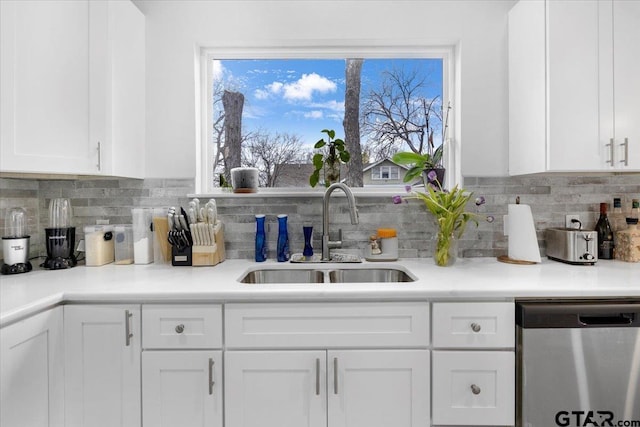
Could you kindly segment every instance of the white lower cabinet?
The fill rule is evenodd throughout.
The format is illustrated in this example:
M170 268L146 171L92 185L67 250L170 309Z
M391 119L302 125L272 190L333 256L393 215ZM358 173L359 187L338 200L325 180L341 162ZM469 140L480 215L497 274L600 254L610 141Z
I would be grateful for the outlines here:
M172 426L189 427L222 427L223 400L222 395L222 351L196 350L198 351L144 351L142 355L142 425L152 427L168 427Z
M140 426L141 413L140 392L141 387L140 356L141 352L140 321L140 309L138 305L107 306L99 305L68 305L64 309L65 347L65 403L66 427L133 427Z
M433 425L468 425L472 426L489 425L494 426L513 425L515 414L515 396L514 392L515 376L515 357L513 352L501 351L433 351Z
M321 350L285 351L229 351L225 353L225 427L262 427L326 427L350 427L429 426L429 350Z
M326 351L225 351L225 427L241 426L246 427L327 427L326 396Z
M1 329L0 334L0 426L5 427L43 426L56 427L64 427L64 370L63 347L63 309L58 307L33 316Z

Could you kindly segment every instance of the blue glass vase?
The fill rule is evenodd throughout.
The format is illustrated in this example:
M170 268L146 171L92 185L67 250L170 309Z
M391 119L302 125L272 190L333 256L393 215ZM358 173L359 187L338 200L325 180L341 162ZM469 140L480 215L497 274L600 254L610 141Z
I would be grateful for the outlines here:
M255 251L255 262L262 262L266 261L267 257L267 246L265 228L265 215L255 215L256 221Z
M277 245L277 262L284 262L288 261L290 257L289 244L289 240L287 224L287 214L278 215L278 221L279 227Z
M312 225L308 224L304 224L303 227L304 241L305 241L304 245L303 254L304 257L310 259L313 255L312 239L313 229Z

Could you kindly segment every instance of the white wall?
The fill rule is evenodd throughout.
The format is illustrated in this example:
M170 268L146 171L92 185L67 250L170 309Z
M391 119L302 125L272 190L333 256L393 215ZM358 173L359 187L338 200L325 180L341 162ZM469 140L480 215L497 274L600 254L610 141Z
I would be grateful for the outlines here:
M351 45L360 43L369 45L381 39L386 44L455 44L459 47L461 103L453 106L460 115L460 142L462 146L462 173L466 176L504 176L508 174L507 13L515 0L434 0L410 1L328 0L248 1L136 0L136 4L146 14L147 46L147 177L195 177L196 125L194 54L199 46L278 46L291 40L316 45L325 41L331 45L344 40Z

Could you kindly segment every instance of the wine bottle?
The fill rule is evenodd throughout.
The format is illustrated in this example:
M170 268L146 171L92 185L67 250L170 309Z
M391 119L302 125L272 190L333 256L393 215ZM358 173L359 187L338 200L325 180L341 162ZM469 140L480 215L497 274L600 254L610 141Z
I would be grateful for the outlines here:
M598 242L598 259L613 259L613 251L614 247L613 236L613 232L607 216L607 203L600 203L600 216L596 225L595 231L597 232Z

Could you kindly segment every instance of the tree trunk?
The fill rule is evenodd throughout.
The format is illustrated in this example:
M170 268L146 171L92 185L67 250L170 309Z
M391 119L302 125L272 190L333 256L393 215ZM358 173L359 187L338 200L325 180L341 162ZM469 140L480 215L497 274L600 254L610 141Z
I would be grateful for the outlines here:
M363 172L362 151L360 141L360 127L359 120L360 104L361 74L363 59L346 59L346 68L345 111L343 124L345 132L345 145L351 156L351 158L347 165L347 174L346 181L347 185L354 187L363 187Z
M236 167L241 167L241 123L244 100L244 95L239 92L233 92L225 90L222 97L225 118L224 121L225 143L224 161L225 169L224 173L226 181L230 183L230 169Z

